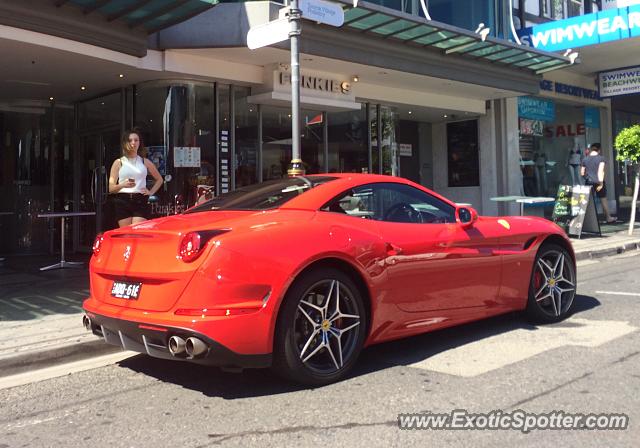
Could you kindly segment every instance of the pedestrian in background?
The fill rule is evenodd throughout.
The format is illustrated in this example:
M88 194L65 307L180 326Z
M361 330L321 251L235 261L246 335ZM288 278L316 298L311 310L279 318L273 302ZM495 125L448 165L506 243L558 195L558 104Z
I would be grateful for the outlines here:
M115 213L119 227L122 227L144 221L150 218L149 196L154 195L162 185L163 180L155 165L150 160L139 155L140 143L140 135L134 131L126 131L123 135L121 140L122 156L114 161L110 170L109 185L109 193L115 193ZM146 188L146 180L149 173L155 181L150 190Z
M585 181L585 185L590 185L594 186L595 194L600 200L607 224L608 223L616 222L616 218L610 215L607 199L607 193L605 179L605 167L606 163L604 157L600 154L601 150L601 143L594 143L589 146L589 151L588 156L583 159L581 169L581 174Z

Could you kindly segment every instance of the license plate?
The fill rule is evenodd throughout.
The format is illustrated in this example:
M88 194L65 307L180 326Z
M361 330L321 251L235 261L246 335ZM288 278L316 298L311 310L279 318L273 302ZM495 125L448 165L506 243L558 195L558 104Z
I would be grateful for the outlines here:
M133 283L118 281L114 281L112 286L111 295L114 297L123 299L134 300L138 299L142 284L140 283Z

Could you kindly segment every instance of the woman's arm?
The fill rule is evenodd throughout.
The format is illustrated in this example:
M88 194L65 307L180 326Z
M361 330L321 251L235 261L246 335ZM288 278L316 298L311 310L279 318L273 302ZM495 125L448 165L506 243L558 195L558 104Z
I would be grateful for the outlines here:
M127 187L126 183L118 184L117 182L119 175L119 170L121 166L121 163L119 159L116 159L113 163L110 172L108 190L109 188L109 193L117 193L123 188Z
M145 158L144 161L146 167L148 171L155 180L154 184L150 190L146 193L151 196L155 194L159 190L163 183L163 179L153 162L150 160Z

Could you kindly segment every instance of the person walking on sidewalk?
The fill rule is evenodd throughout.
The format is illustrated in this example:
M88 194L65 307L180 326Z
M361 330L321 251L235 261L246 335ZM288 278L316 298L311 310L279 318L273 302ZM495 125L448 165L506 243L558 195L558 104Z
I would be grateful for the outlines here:
M581 169L581 174L585 180L585 185L591 185L595 187L595 194L600 200L607 224L608 223L616 222L616 218L610 215L607 199L607 193L605 179L605 167L606 163L604 157L600 154L601 150L601 143L592 143L589 148L588 156L583 159Z
M115 194L115 212L119 227L122 227L147 220L150 216L148 198L156 192L163 184L162 177L153 163L148 159L140 156L138 152L140 148L140 138L138 133L134 131L128 131L123 134L121 143L122 147L122 156L114 161L110 171L109 184L109 193ZM146 187L146 181L148 173L154 178L154 184L149 191Z

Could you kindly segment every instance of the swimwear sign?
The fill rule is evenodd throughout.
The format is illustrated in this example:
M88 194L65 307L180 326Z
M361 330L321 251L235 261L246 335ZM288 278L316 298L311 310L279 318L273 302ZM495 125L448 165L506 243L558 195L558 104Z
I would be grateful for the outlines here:
M640 93L640 66L624 69L599 73L599 81L600 97L607 97L630 94L636 93Z
M640 37L640 5L636 5L624 8L612 9L558 21L553 21L520 30L518 34L523 43L541 50L552 51L558 51L635 37Z

